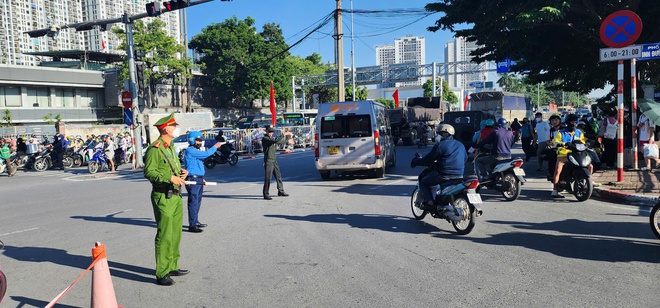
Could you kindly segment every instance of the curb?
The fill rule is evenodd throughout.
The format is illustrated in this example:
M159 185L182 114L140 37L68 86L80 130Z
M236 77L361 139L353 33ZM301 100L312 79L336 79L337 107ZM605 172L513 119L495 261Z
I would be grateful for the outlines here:
M621 202L627 204L634 204L646 206L651 207L657 202L657 197L643 196L621 192L616 190L606 189L599 187L594 187L593 195L599 198L608 200L612 201Z

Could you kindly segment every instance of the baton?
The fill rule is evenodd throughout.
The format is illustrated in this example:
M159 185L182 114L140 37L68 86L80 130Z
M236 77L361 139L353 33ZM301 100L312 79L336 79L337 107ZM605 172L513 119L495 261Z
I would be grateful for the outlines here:
M212 186L217 185L217 182L208 182L208 181L204 183L205 182L189 181L185 181L185 184L188 185L208 185Z

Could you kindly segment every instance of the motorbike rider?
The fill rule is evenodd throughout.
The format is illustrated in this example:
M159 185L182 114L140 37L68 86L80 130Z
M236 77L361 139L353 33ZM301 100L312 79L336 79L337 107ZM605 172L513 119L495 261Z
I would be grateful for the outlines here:
M436 134L435 139L436 143L429 153L425 157L413 159L411 166L414 167L418 165L429 166L433 165L433 171L420 180L420 190L424 199L424 210L435 210L431 188L439 184L442 188L443 183L449 180L460 179L464 178L464 169L467 159L467 154L462 143L454 139L455 130L452 125L445 124L437 126L435 130Z
M511 159L511 147L514 137L512 132L508 130L508 121L504 118L499 118L497 121L498 128L492 132L484 139L471 147L468 152L472 153L477 149L481 148L487 145L492 145L492 147L490 155L476 158L475 162L477 169L477 175L480 182L486 182L487 176L496 164L501 161Z
M230 147L226 142L226 138L225 138L222 130L219 130L215 138L216 141L224 143L220 146L219 150L222 155L226 157L230 157L231 151Z
M547 180L552 182L554 177L554 170L556 169L557 153L556 149L553 143L553 141L556 136L562 128L561 118L559 114L552 114L549 119L550 125L549 136L549 140L544 153L548 162L548 171Z
M558 193L558 186L561 173L564 165L568 160L568 155L572 151L564 147L565 144L579 139L584 144L586 141L583 132L577 128L578 117L574 114L571 114L566 117L566 128L560 129L553 140L553 144L557 147L557 160L553 180L554 187L550 197L557 198L565 198ZM589 165L589 169L590 173L593 173L593 165Z
M427 142L428 135L428 131L426 126L425 123L420 122L417 126L416 129L417 134L420 141L420 144L426 144Z

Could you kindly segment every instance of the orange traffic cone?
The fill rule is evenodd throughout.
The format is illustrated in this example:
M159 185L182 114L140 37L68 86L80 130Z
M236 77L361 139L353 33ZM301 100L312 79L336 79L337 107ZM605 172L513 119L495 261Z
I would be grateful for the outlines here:
M96 241L95 246L92 250L92 254L94 259L100 258L93 267L92 276L92 285L91 308L117 308L118 306L112 282L106 255L105 245L104 245Z

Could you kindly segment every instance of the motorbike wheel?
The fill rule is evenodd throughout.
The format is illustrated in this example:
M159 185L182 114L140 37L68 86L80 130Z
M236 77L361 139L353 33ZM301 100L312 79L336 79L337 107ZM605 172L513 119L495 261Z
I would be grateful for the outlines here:
M34 170L40 172L46 171L48 169L49 165L46 159L42 158L37 160L36 160L33 167L34 167Z
M423 205L423 200L422 195L418 188L419 187L415 187L411 195L411 208L413 216L416 220L420 220L424 219L428 212L422 209Z
M94 161L90 161L88 164L88 171L92 174L93 174L99 171L100 164L98 162Z
M65 156L62 161L65 168L71 168L74 164L73 158L69 156Z
M510 185L510 189L505 191L502 191L502 194L507 201L514 201L520 196L521 190L521 184L518 178L512 173L504 173L502 181L504 182L508 182Z
M475 218L474 209L469 203L465 195L460 196L456 197L452 205L458 210L460 210L462 214L461 221L451 221L454 228L459 235L465 235L470 233L474 227L475 223L474 218Z
M211 160L213 159L207 159L209 160L204 160L204 166L208 169L213 169L216 165L215 161Z
M655 235L659 240L660 238L660 202L658 202L653 208L651 211L650 216L650 222L652 230Z
M238 163L238 156L235 154L231 154L231 155L228 161L229 165L234 166Z
M578 201L584 201L588 200L591 196L593 192L593 184L590 178L584 176L580 176L575 179L573 188L573 192Z
M83 159L81 155L75 155L73 158L73 165L74 167L78 167L82 166L82 161Z
M3 163L1 163L0 166L0 173L4 173L6 170L6 165Z

